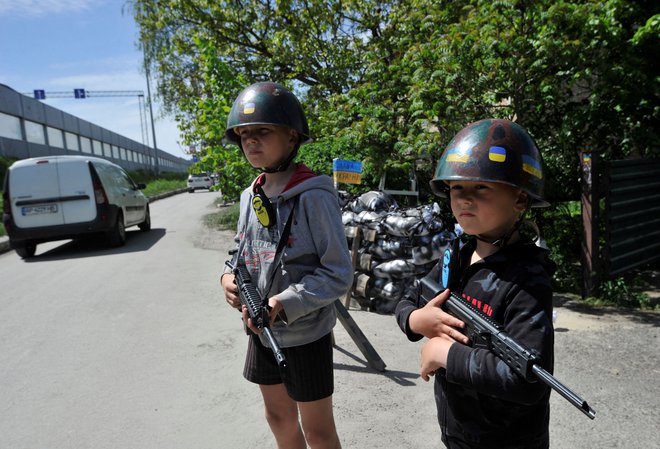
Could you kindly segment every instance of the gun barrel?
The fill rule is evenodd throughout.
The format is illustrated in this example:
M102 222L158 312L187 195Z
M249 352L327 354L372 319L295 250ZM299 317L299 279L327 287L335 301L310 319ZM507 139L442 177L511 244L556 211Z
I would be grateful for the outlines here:
M587 402L559 381L544 369L537 365L533 365L532 369L538 378L540 380L557 392L591 419L594 419L596 412L589 406Z
M286 359L281 349L275 339L270 328L266 327L263 330L264 335L268 341L274 356L280 368L286 368L287 364Z

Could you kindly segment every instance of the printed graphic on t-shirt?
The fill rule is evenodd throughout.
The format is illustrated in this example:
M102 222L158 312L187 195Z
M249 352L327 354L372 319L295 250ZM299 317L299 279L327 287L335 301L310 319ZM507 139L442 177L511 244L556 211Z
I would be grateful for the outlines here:
M462 296L466 301L489 317L491 317L493 313L492 307L487 303L483 302L475 297L472 297L463 293Z
M276 244L270 241L258 240L254 240L245 245L242 254L245 264L249 271L252 279L259 279L259 273L269 273L275 257L276 249ZM258 285L259 290L265 286Z

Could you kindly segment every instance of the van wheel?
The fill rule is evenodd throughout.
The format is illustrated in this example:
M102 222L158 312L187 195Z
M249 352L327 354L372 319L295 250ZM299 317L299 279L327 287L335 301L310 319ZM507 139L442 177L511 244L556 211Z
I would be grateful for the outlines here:
M118 212L116 222L112 229L107 233L106 238L107 242L110 246L117 247L124 245L126 240L126 233L122 211Z
M146 209L145 218L143 222L139 224L138 225L139 229L144 232L149 231L151 228L150 211L148 206Z
M24 259L33 257L36 252L36 243L29 241L25 241L20 244L14 248L16 252L20 257Z

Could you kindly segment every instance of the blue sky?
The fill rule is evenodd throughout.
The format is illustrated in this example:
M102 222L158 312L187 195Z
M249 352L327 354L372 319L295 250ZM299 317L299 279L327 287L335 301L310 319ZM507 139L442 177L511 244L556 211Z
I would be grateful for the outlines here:
M124 97L73 99L73 89L82 88L91 91L143 91L146 99L147 92L146 77L141 69L142 55L136 46L138 31L131 14L125 5L125 0L0 0L0 82L21 93L30 93L37 88L52 92L71 91L72 98L46 98L46 103L144 144L138 96ZM159 106L155 103L154 114L157 147L177 156L186 157L174 119L161 117ZM150 124L148 130L148 144L153 145ZM152 96L156 85L152 78Z

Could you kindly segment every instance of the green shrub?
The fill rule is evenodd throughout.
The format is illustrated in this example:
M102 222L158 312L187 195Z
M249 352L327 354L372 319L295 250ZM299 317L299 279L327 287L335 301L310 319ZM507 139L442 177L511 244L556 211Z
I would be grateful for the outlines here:
M129 175L134 182L139 183L143 183L148 184L151 182L158 180L186 180L188 175L187 173L161 172L157 175L152 171L140 169L141 170L130 171Z
M558 203L541 211L534 211L532 218L539 226L542 236L551 252L551 258L557 265L557 270L553 278L554 290L575 293L580 291L581 279L580 257L582 233L582 228L580 203L576 201Z
M0 156L0 190L4 189L3 188L5 175L7 170L13 163L17 159L13 159L5 157Z
M638 286L638 280L630 276L620 277L602 282L596 297L587 298L586 302L591 305L598 306L609 306L647 309L652 308L650 297L646 293L642 292Z

